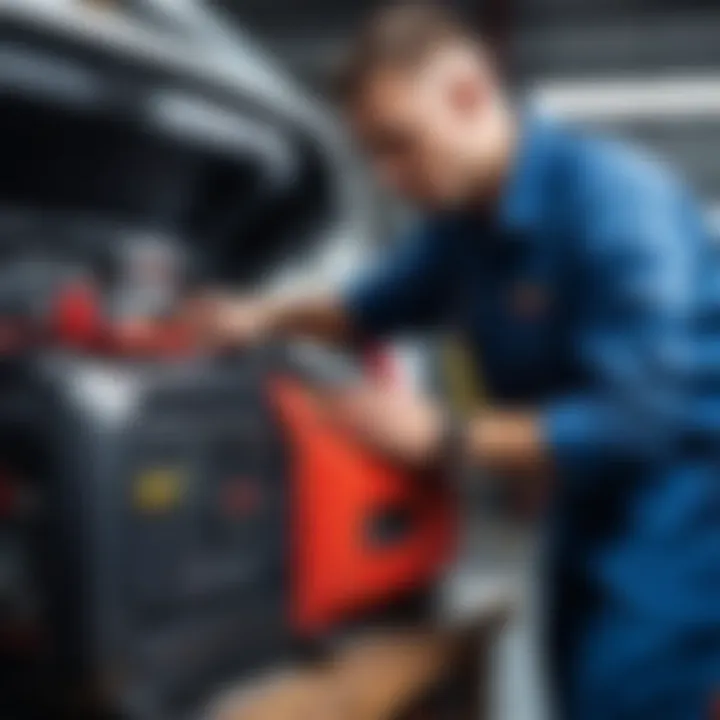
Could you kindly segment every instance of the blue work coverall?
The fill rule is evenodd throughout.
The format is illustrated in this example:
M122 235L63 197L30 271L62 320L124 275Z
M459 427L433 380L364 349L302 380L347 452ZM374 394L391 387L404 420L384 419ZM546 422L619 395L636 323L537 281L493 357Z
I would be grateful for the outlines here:
M496 212L464 211L429 219L387 260L348 290L345 305L358 327L372 337L449 324L464 333L494 405L527 407L539 412L545 439L557 471L557 488L549 519L545 577L548 663L557 697L557 716L582 720L691 720L709 717L714 692L720 691L720 259L701 211L684 184L657 162L617 142L585 136L546 119L526 117L515 165Z

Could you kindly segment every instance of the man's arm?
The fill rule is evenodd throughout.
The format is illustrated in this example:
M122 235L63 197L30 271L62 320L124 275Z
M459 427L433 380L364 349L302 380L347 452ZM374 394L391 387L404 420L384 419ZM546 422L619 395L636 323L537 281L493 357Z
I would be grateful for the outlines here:
M252 343L271 335L299 335L339 344L425 327L439 317L448 300L448 238L439 227L439 223L431 223L412 234L374 268L344 292L320 294L313 297L284 299L236 297L205 298L193 304L191 315L196 326L207 335L211 344L232 345Z
M584 232L578 233L575 255L581 280L576 286L578 319L574 327L573 348L589 382L570 395L554 398L529 413L509 414L491 411L471 424L469 452L480 462L494 470L534 473L552 468L577 478L609 463L633 463L660 460L686 439L691 412L694 365L699 350L695 319L699 263L703 245L699 214L680 187L659 169L620 159L617 166L606 165L587 181L584 199Z
M660 169L630 162L590 190L587 205L587 231L580 249L583 281L581 309L574 340L576 354L591 382L568 395L552 399L540 411L542 435L559 469L577 474L606 464L660 462L685 442L690 425L698 357L703 348L696 314L699 294L699 273L705 249L700 213L682 189Z

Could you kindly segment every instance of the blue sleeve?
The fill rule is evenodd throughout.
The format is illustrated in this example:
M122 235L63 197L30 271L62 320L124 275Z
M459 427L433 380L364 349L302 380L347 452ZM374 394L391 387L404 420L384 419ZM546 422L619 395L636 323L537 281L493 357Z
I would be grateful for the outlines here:
M437 224L429 224L423 228L412 233L387 257L382 258L381 263L348 289L343 296L344 304L353 324L361 334L376 337L426 328L440 322L448 305L449 289L448 233Z
M572 396L554 399L544 411L545 437L560 470L583 472L604 462L648 461L674 449L681 440L688 406L692 360L696 342L693 321L696 270L699 261L697 215L678 187L653 168L645 166L615 175L598 172L587 197L577 253L578 274L575 280L579 310L572 343L589 383Z

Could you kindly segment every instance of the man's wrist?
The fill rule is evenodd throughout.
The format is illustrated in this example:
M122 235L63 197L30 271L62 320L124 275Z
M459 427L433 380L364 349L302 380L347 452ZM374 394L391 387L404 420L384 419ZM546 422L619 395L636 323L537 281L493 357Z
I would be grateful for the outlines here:
M470 462L470 426L467 420L459 413L449 408L444 409L437 453L437 463L443 475L450 479L459 481L467 469Z

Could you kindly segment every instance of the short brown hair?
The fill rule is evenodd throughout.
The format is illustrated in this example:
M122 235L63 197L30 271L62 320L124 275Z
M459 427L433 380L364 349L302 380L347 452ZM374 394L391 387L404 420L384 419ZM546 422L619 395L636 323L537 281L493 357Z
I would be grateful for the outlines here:
M458 41L472 43L479 42L479 35L469 28L457 14L439 5L426 2L401 2L380 9L365 22L349 50L338 65L331 79L331 89L334 97L341 102L353 101L361 93L369 78L377 71L388 68L411 69L420 64L436 49L446 43Z

